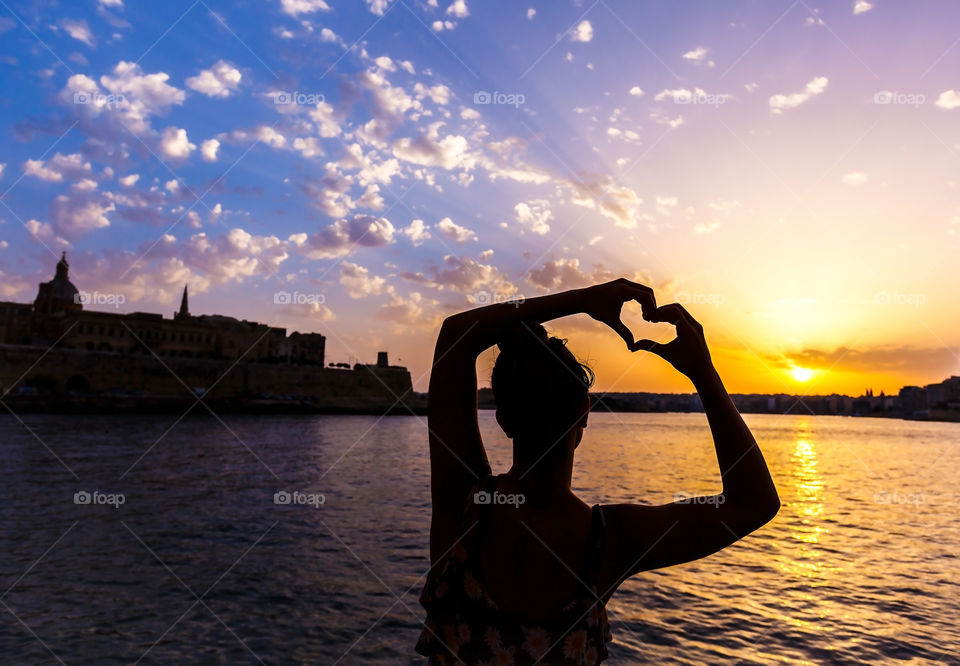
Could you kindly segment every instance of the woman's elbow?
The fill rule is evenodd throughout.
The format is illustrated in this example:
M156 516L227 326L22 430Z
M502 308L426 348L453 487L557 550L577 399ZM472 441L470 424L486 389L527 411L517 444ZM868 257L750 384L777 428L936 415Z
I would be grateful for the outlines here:
M729 501L728 510L733 512L730 518L732 531L736 534L737 538L742 538L759 529L774 519L780 510L780 499L775 493L772 498L755 498Z

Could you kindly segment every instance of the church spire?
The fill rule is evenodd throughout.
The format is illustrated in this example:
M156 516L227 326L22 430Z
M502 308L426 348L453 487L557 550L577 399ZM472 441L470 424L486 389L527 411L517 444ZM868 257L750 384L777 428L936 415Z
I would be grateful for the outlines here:
M176 314L175 318L189 318L190 316L188 306L188 288L186 284L185 285L183 291L180 308L178 313Z

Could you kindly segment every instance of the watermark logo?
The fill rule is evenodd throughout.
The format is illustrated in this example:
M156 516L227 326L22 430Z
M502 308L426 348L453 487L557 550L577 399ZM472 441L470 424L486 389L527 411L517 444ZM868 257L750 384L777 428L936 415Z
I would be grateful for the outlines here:
M903 493L895 491L893 492L883 492L875 493L874 498L875 503L880 504L912 505L918 507L926 502L923 494L919 493Z
M878 105L888 105L911 106L918 108L926 103L926 96L919 93L903 93L896 91L879 91L874 94L874 103Z
M912 306L918 309L921 305L925 304L925 294L906 294L898 292L881 291L874 294L874 303L877 305L887 305Z
M313 106L325 102L325 95L318 93L305 93L297 91L281 91L272 93L274 98L274 104L279 105Z
M126 300L125 294L115 293L87 292L82 290L73 295L75 304L86 306L110 306L118 309Z
M279 490L273 494L273 503L277 504L295 506L311 506L315 509L319 509L320 506L327 503L327 498L321 493L303 493L296 489L292 493L285 490Z
M710 305L718 308L725 303L725 296L722 294L709 294L697 292L681 291L676 293L674 298L675 302L684 305L694 304L695 305Z
M675 104L688 105L713 106L715 109L726 103L728 95L722 94L707 93L699 89L694 91L684 90L673 91L672 96Z
M486 491L479 491L474 494L474 503L478 505L512 505L516 508L525 503L525 495L518 493L503 493L495 490L491 493Z
M125 496L120 493L104 493L97 490L91 491L82 490L74 493L73 498L74 504L79 505L106 505L113 506L116 510L121 505L125 503Z
M477 305L482 306L503 303L510 304L518 308L525 300L524 296L516 294L510 294L481 290L470 295L472 302Z
M491 93L487 91L476 91L473 97L475 105L508 105L516 108L525 103L525 96L521 93L506 93L498 91Z
M275 305L323 305L325 302L325 295L320 293L307 294L296 291L292 292L285 291L275 292L273 299Z
M120 94L105 94L97 92L75 92L73 96L73 102L77 105L89 105L99 107L105 107L109 109L117 108L126 102L125 97Z
M682 504L712 505L716 508L725 503L725 497L722 495L689 495L685 493L679 493L674 496L674 502Z
M325 495L318 493L305 493L298 491L289 492L284 490L274 493L273 500L275 505L304 505L318 508L325 503Z

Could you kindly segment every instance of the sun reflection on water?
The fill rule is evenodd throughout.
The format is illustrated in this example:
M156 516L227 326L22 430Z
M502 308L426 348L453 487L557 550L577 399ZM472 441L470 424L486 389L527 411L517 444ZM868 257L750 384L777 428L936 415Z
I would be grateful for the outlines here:
M791 562L792 574L807 579L809 584L814 585L823 578L824 568L821 550L817 547L828 531L821 523L824 512L823 493L824 484L822 475L818 469L818 456L813 434L809 427L809 422L805 420L799 424L799 431L791 458L791 465L794 494L794 528L792 536L799 543Z

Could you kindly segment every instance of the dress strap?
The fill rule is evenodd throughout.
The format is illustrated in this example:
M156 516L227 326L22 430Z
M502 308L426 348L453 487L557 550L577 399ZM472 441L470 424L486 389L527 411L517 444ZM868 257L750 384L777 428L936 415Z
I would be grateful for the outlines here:
M598 503L592 507L591 521L581 573L581 579L589 585L596 585L597 575L605 544L605 518L601 508Z

